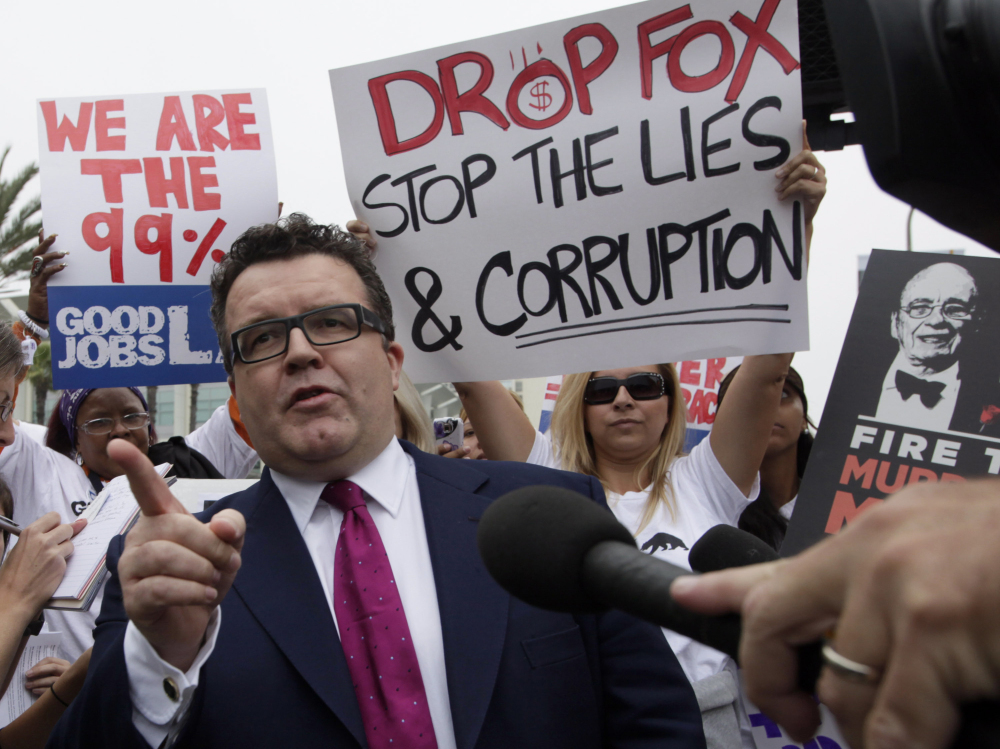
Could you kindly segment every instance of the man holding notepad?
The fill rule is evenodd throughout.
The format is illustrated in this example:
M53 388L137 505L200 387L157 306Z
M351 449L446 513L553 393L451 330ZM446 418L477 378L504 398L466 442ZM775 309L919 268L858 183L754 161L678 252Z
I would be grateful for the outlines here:
M252 228L236 242L213 276L213 316L234 393L251 439L268 467L257 486L221 500L199 519L186 513L139 451L119 440L108 446L128 476L144 514L126 538L113 541L108 552L109 581L95 635L94 657L85 687L55 731L50 746L184 746L452 747L704 747L700 715L691 687L658 630L618 612L581 616L544 612L512 598L489 578L476 549L477 520L493 498L531 483L563 486L605 502L597 480L532 466L448 460L423 453L394 438L393 399L404 350L394 339L391 304L363 245L348 234L295 214L278 224Z

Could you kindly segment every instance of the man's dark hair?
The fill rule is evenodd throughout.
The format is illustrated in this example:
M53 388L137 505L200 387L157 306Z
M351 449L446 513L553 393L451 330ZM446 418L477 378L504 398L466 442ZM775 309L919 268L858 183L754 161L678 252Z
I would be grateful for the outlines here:
M312 254L324 255L341 260L355 270L364 285L368 299L366 304L384 323L386 331L384 338L387 342L395 339L391 302L364 243L335 225L319 225L303 214L295 213L275 223L252 227L237 238L230 251L214 270L211 281L212 296L211 318L217 334L227 373L232 374L233 354L230 337L225 322L225 310L229 292L237 277L249 267L257 263L291 259Z

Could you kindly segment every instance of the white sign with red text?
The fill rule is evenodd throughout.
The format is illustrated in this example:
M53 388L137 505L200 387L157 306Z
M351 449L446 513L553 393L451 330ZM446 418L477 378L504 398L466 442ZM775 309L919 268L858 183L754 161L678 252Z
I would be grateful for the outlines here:
M791 0L709 0L675 5L656 0L330 72L347 185L357 216L368 223L380 243L376 261L394 302L399 338L407 348L407 369L416 381L507 379L675 360L797 350L808 346L802 205L777 200L774 172L801 148L801 104L796 4Z
M207 314L211 299L208 287L211 271L245 228L277 218L277 183L266 95L263 89L236 90L39 100L37 106L45 234L58 234L53 251L69 251L66 268L52 278L48 295L55 388L207 382L225 380L218 345Z

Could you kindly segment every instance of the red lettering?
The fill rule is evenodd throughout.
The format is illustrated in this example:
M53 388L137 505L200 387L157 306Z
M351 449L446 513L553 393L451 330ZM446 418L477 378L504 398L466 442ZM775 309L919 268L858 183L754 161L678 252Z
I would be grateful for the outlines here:
M173 194L179 209L188 209L185 175L183 157L173 157L169 158L171 175L170 179L165 178L163 161L160 157L143 158L145 179L150 207L168 208L167 193Z
M965 482L966 478L962 476L954 474L948 473L941 473L941 483L952 482Z
M688 93L699 92L710 89L722 82L731 72L735 59L733 42L726 28L720 22L705 20L687 27L677 36L667 61L667 70L671 83L677 90ZM695 39L708 34L715 35L720 41L722 48L719 62L713 70L698 76L689 76L683 72L680 62L682 53L687 44Z
M652 61L665 55L670 51L677 37L673 37L655 45L651 45L650 38L652 34L667 27L692 18L692 13L688 4L647 20L638 26L638 38L640 53L640 59L641 89L643 98L648 99L652 98Z
M203 174L202 170L208 168L216 168L214 157L187 157L190 175L193 206L195 211L216 210L221 209L221 195L217 193L205 193L206 188L218 186L218 177L214 174Z
M695 416L694 423L701 423L710 424L714 422L714 412L710 413L709 410L710 406L715 404L717 398L716 394L699 389L695 392L690 411ZM689 415L688 421L692 420Z
M764 0L756 20L752 21L738 11L730 18L730 22L749 37L725 97L726 102L734 102L740 94L748 77L758 48L762 47L778 61L787 76L800 65L779 41L766 31L781 0Z
M726 363L726 358L714 358L706 360L705 388L709 390L716 390L719 384L724 378L722 370Z
M881 491L887 494L891 494L899 490L904 486L909 469L908 465L900 465L897 469L896 478L892 484L888 484L888 473L892 464L888 462L880 462L878 473L876 480L876 488Z
M706 390L704 395L705 407L705 411L706 415L705 420L707 424L713 424L717 411L717 406L718 396L716 392Z
M202 94L194 94L193 99L197 135L200 146L200 150L209 152L213 151L215 146L224 151L229 145L229 141L215 129L218 125L222 123L226 116L225 108L218 100L211 96Z
M511 120L522 127L535 130L548 128L556 124L566 117L572 109L573 97L569 81L561 69L550 60L543 58L524 68L515 78L508 92L506 100L506 108ZM564 102L558 111L549 117L539 120L531 119L520 110L518 101L521 90L530 82L544 76L555 77L560 83L564 91Z
M576 27L566 34L563 41L576 93L579 110L586 115L591 115L593 110L589 93L589 84L605 72L615 59L619 46L612 33L601 23L591 23ZM586 37L596 38L602 45L601 53L587 66L583 66L578 45L580 40Z
M182 151L193 151L197 150L178 96L166 96L164 100L164 104L161 114L156 140L156 151L170 151L175 137Z
M688 420L697 423L705 423L705 407L703 395L703 391L699 389L694 391L693 399L688 410Z
M913 467L910 472L908 483L909 484L924 482L938 482L938 475L932 470L917 467Z
M849 524L862 512L882 503L884 500L874 497L869 497L860 506L856 506L853 494L837 490L825 530L826 534L834 534L840 531L845 524Z
M226 226L226 222L220 218L216 218L212 226L199 245L186 270L189 275L196 276L200 269L201 265L213 244Z
M121 135L112 136L108 134L109 129L125 129L125 117L108 118L108 113L124 111L123 99L105 100L96 102L95 128L96 144L96 151L123 151L126 147L126 135Z
M866 489L870 489L873 481L878 463L876 459L870 459L860 466L857 456L849 454L846 459L843 471L840 478L839 483L846 485L853 480L862 479L862 488Z
M171 236L172 224L172 214L166 213L158 215L145 215L140 217L136 223L134 231L134 240L139 251L150 255L159 254L159 273L161 282L172 282L172 240ZM156 240L149 240L149 231L156 229Z
M464 111L474 112L484 116L504 130L508 129L510 123L496 105L483 95L490 85L494 76L494 70L491 61L484 55L474 52L465 52L442 59L437 62L445 108L447 112L453 135L460 135L464 133L460 113ZM459 95L454 69L462 63L473 63L479 66L480 74L475 84L466 92Z
M240 105L252 105L252 98L250 92L240 94L226 94L222 96L230 143L232 150L261 150L259 134L244 133L244 126L256 124L255 114L251 112L240 112Z
M80 104L78 119L75 126L65 114L59 123L54 100L40 103L46 127L48 146L50 152L63 152L67 138L73 151L85 151L94 103L86 102Z
M110 249L110 263L111 279L113 283L124 283L122 254L123 238L123 209L117 208L112 208L109 213L93 213L85 217L82 223L81 232L84 240L91 249L99 252ZM101 237L97 232L97 227L102 224L107 227L108 233L106 237Z
M369 80L368 85L370 95L375 110L384 151L388 156L421 147L432 141L439 133L443 123L444 113L444 105L441 92L433 78L419 71L407 70L380 76ZM435 113L431 123L422 133L402 142L399 141L395 121L386 88L389 83L403 80L413 82L420 86L430 95L434 105Z
M681 388L681 392L683 396L686 406L690 406L692 395L690 391L685 388ZM691 420L689 411L688 417L688 421L692 421Z
M681 364L680 382L692 385L699 385L701 382L701 374L700 370L701 362L697 360L685 361Z
M100 175L102 179L102 184L105 200L109 203L123 203L122 174L137 174L142 172L141 162L137 159L80 159L81 175Z

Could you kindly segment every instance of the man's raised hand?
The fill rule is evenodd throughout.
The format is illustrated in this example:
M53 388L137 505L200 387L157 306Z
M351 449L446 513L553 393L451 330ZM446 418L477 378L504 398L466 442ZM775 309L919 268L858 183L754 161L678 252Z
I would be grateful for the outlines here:
M133 445L123 440L112 440L108 446L108 455L124 469L143 515L127 536L118 568L126 614L163 659L185 672L199 652L211 613L228 592L241 562L240 557L246 526L242 513L231 509L221 510L206 524L194 518L172 494L147 457Z

